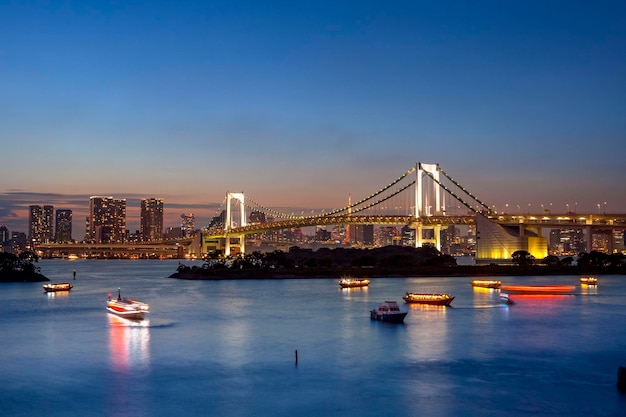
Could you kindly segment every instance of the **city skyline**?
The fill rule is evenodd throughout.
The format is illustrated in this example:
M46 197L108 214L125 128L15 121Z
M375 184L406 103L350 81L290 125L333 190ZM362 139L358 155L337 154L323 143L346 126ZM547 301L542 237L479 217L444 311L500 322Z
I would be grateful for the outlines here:
M194 213L198 228L207 225L228 191L241 191L265 206L293 211L345 207L349 194L355 199L367 196L419 162L436 163L486 203L510 211L552 206L554 210L626 212L626 193L621 182L625 170L621 152L626 134L626 55L626 26L622 19L626 6L619 2L565 2L510 4L335 2L257 4L253 2L138 2L110 5L95 3L0 4L0 76L5 82L0 92L0 136L2 140L0 172L0 223L13 231L27 231L29 204L73 210L73 239L81 239L90 196L105 195L128 199L128 230L138 230L140 198L164 199L164 227L179 225L182 213Z

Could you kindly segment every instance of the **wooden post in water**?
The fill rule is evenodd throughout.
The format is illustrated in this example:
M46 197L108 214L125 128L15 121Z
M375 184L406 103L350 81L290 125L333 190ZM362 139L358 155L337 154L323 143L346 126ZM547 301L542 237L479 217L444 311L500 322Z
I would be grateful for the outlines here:
M296 348L295 353L295 363L297 366L298 362L298 351Z
M617 376L617 386L620 391L625 392L626 392L626 367L620 366L618 367Z

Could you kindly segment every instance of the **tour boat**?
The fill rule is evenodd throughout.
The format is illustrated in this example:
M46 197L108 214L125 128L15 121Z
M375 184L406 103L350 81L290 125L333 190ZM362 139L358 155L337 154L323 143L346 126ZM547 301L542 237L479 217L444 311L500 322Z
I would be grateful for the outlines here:
M581 284L592 285L596 285L598 281L599 280L595 277L582 277L580 278L580 282Z
M448 294L426 293L413 293L407 292L403 297L404 301L408 304L414 303L434 305L449 306L455 297Z
M343 277L339 280L339 284L341 288L349 288L366 287L370 284L370 280L368 279L359 279L347 277Z
M490 288L497 289L501 287L501 281L497 280L472 280L470 284L474 287Z
M573 294L575 290L575 286L563 285L502 285L501 290L509 293L518 294L539 294L552 295L558 294L560 295Z
M393 323L403 323L405 317L407 313L400 310L398 303L395 301L385 301L376 308L370 311L370 316L371 320L375 320Z
M43 284L43 289L47 292L70 291L73 287L71 283L67 282L62 282L64 283L53 283Z
M117 299L112 299L111 294L109 294L106 308L109 312L128 319L143 319L145 313L149 313L149 305L141 301L124 298L121 297L121 290L118 288L118 295Z

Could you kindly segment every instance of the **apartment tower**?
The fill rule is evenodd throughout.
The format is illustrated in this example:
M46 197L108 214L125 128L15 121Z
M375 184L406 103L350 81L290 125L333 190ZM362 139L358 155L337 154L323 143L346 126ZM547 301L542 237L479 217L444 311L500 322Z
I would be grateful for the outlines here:
M154 241L163 239L163 208L164 204L162 199L152 198L141 200L140 225L140 233L142 241Z

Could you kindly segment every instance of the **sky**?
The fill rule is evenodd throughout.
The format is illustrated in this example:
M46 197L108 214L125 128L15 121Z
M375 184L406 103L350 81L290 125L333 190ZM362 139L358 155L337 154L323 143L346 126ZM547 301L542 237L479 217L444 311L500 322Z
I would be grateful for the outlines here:
M181 213L194 213L199 227L206 225L229 192L240 192L269 208L314 209L345 207L349 195L358 200L383 187L419 162L436 163L480 199L492 205L574 207L591 213L599 203L607 212L626 213L625 161L626 123L626 4L622 1L287 1L132 1L0 1L0 225L27 233L27 205L39 204L74 210L74 238L81 239L90 195L127 198L129 230L137 230L140 198L163 198L166 227L179 226Z

